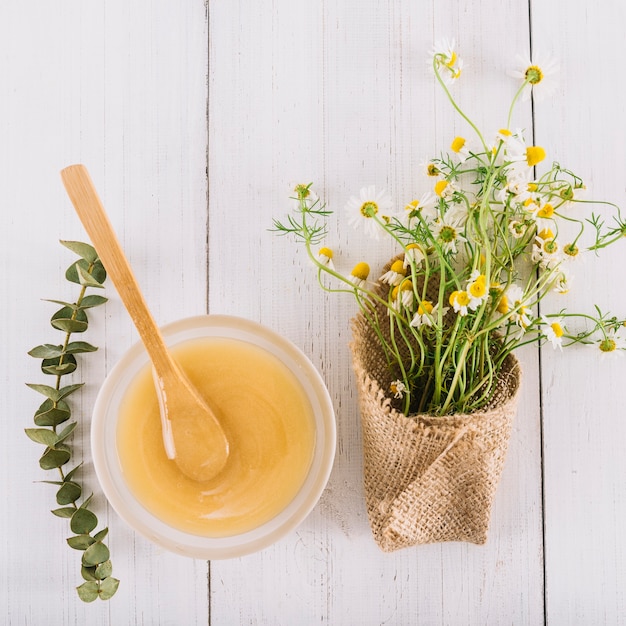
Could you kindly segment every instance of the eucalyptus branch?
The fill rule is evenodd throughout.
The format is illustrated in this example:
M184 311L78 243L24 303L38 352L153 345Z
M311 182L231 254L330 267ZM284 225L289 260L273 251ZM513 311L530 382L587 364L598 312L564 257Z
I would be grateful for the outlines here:
M72 334L85 332L89 324L87 310L104 304L108 299L97 294L85 295L89 288L101 289L106 278L106 273L93 246L80 242L62 240L61 244L81 257L67 269L65 276L69 282L81 285L78 297L74 303L57 300L48 300L62 306L51 317L51 326L63 333L62 344L43 344L35 347L27 354L41 360L41 369L44 374L53 377L54 385L30 383L29 387L46 398L34 414L35 428L26 428L25 433L33 441L46 447L38 463L43 470L57 472L59 479L41 481L57 487L56 500L59 507L51 511L55 516L68 519L73 535L67 539L68 546L82 552L81 574L85 582L77 587L78 596L86 603L97 599L108 600L118 590L119 580L113 577L109 550L104 541L108 533L107 527L97 531L98 518L89 507L93 496L83 497L83 489L76 477L80 464L68 470L73 451L69 441L77 425L77 421L70 421L72 410L68 397L82 387L83 383L63 385L63 377L73 373L79 366L75 355L96 351L96 347L84 341L72 341Z

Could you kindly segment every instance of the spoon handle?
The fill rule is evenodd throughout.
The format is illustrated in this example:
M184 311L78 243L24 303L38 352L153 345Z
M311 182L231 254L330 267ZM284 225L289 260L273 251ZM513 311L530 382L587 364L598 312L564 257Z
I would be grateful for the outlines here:
M78 215L122 301L129 313L159 377L168 377L177 367L170 356L161 333L147 306L130 266L101 202L91 178L84 165L79 164L69 166L61 171L62 181Z

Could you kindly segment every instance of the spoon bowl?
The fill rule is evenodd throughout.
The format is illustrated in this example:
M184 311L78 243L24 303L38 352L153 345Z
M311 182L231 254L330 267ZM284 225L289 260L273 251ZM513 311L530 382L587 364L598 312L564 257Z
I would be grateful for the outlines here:
M196 481L208 481L217 475L224 467L228 459L229 443L221 426L214 413L190 382L170 354L160 331L147 306L131 268L108 218L87 170L83 165L77 164L63 169L61 173L62 181L80 219L121 299L137 329L152 364L160 411L164 445L168 458L174 460L183 474Z

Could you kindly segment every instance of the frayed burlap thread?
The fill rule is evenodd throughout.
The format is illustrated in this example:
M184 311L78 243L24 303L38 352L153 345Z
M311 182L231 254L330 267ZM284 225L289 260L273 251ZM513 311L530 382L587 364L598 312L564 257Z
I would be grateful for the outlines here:
M374 539L383 551L388 552L415 545L435 542L460 541L482 544L486 541L493 500L504 462L516 407L521 374L518 361L511 354L506 360L499 377L496 391L489 405L481 411L465 415L435 416L424 414L406 416L393 406L393 401L386 392L392 380L378 337L363 315L359 314L353 321L353 341L351 345L359 395L364 453L364 483L368 516Z

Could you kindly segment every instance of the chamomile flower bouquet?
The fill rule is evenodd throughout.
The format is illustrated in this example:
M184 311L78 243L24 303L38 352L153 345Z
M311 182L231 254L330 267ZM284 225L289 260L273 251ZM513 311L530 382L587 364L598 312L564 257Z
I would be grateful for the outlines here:
M537 305L551 293L568 293L571 283L572 269L583 252L601 249L626 236L626 226L617 207L603 202L615 211L609 220L596 214L581 219L577 205L590 203L582 178L555 162L538 175L537 171L547 157L543 146L528 145L523 131L510 126L515 103L548 81L556 68L552 60L541 66L529 62L513 74L522 80L511 105L506 125L492 137L486 137L457 105L449 86L461 77L462 64L452 44L444 41L436 45L431 58L435 76L453 106L475 132L473 138L452 137L449 154L428 161L424 166L433 183L421 196L396 209L387 194L372 187L364 188L346 204L349 222L375 238L388 237L396 242L399 256L383 274L372 276L367 259L357 263L348 276L334 269L333 251L322 242L327 232L322 219L330 214L310 185L296 185L297 211L287 225L276 222L278 231L295 233L305 244L326 291L351 291L372 327L392 326L391 341L379 334L391 371L397 374L387 390L406 413L427 411L437 415L475 411L489 403L501 365L515 348L533 342L549 342L557 349L576 343L592 343L603 354L623 351L626 346L621 334L622 322L597 310L598 316L568 312L559 308L536 317ZM384 304L385 315L381 317L372 304ZM383 283L389 286L383 297L375 287Z
M584 253L595 252L625 237L626 224L615 204L591 201L581 178L556 162L548 167L544 147L529 144L522 130L511 125L516 102L549 85L557 64L523 62L513 75L521 80L504 126L491 136L484 135L453 98L451 87L461 77L463 64L450 41L437 43L431 56L434 75L455 110L472 128L472 137L450 137L450 151L423 164L431 182L422 195L396 206L385 192L366 186L345 205L349 222L376 238L392 238L398 251L383 270L373 276L367 259L358 261L350 273L338 270L340 263L326 241L329 210L308 183L294 187L296 208L286 222L275 221L275 231L294 234L305 246L325 291L351 293L361 309L353 325L355 340L352 347L360 394L365 456L365 483L370 521L377 542L385 551L428 541L465 540L481 543L485 540L491 502L507 446L520 373L514 350L529 343L550 344L558 351L571 344L591 344L603 355L624 353L623 321L596 309L594 314L569 312L559 304L558 297L572 288L572 269ZM603 210L580 217L591 203Z

